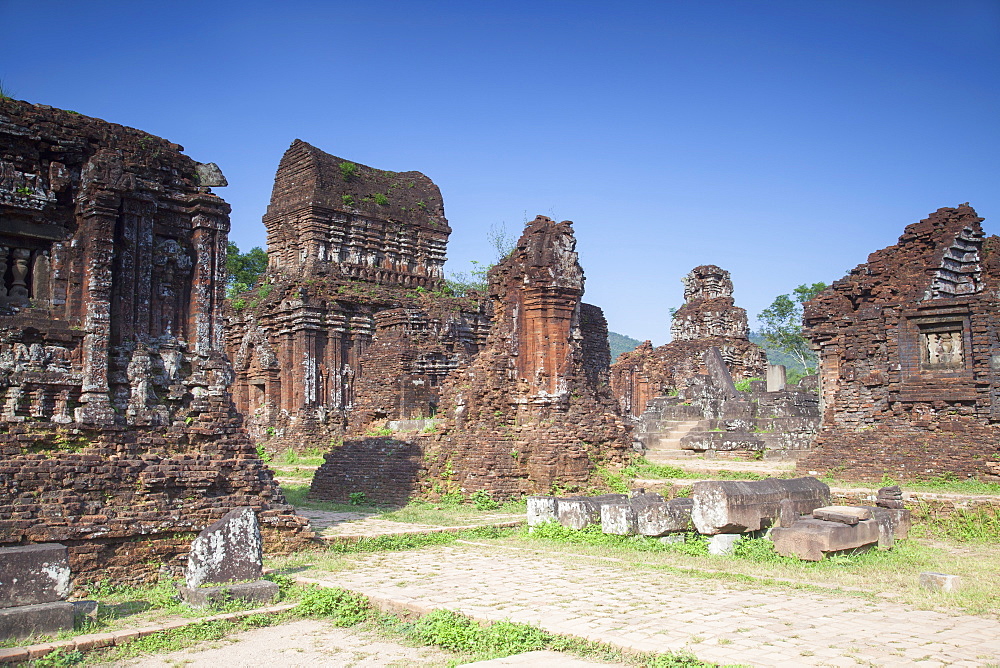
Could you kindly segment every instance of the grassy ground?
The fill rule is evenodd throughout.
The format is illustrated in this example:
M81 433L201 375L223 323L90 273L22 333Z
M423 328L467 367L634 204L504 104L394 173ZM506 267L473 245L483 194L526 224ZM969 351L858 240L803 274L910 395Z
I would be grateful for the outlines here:
M377 506L366 504L354 505L312 500L308 499L309 484L283 483L281 488L288 502L296 507L333 512L360 512L387 520L399 522L443 526L463 526L474 522L479 523L493 519L500 520L512 514L523 516L526 512L526 502L521 500L500 504L484 496L464 498L457 495L434 502L415 500L402 507Z
M878 482L865 482L842 480L834 476L820 477L825 482L832 487L871 489L875 490L884 486L899 484L907 491L1000 496L1000 483L986 482L970 479L963 480L951 475L941 475L922 480L903 482L896 481L887 477ZM677 466L654 464L640 458L636 463L624 469L621 473L621 480L626 483L637 478L653 480L675 480L679 479L758 480L770 477L783 478L801 477L805 474L800 471L791 470L776 474L766 474L744 471L724 471L724 464L720 464L720 468L710 473L703 471L689 471ZM692 460L693 468L714 462L713 460Z

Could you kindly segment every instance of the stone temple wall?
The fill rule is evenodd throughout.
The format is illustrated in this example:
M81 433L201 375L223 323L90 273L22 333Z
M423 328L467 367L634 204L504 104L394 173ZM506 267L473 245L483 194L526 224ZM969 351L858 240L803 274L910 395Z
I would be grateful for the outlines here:
M490 315L477 298L451 297L441 292L446 243L450 232L438 187L420 172L387 172L332 156L297 139L281 159L264 224L267 228L269 268L263 285L233 301L238 307L231 309L228 346L236 371L234 396L252 435L274 449L327 446L347 434L359 435L387 420L429 417L436 412L441 384L450 371L471 359L485 342Z
M813 454L799 461L800 469L832 472L841 477L878 480L884 475L905 480L947 474L981 478L1000 475L1000 430L1000 313L997 295L1000 281L1000 238L985 238L976 212L966 203L956 208L943 208L905 229L897 244L871 254L867 260L805 305L804 333L816 349L819 358L822 426Z
M270 471L259 461L226 390L233 376L223 349L222 313L229 206L207 187L226 184L213 165L201 165L180 153L182 147L140 131L40 105L0 99L0 533L0 545L59 540L69 546L73 571L84 578L110 576L126 580L148 578L158 562L176 563L193 534L238 505L258 508L271 543L304 541L308 534L303 520L286 505Z
M441 403L446 420L438 433L424 440L423 491L485 491L499 498L548 491L554 486L581 489L594 483L595 466L624 463L630 442L628 430L619 415L608 382L607 363L610 359L604 318L599 308L581 303L584 279L577 257L571 222L559 223L540 216L527 225L512 254L490 271L490 300L494 321L485 348L468 364L453 372L446 381Z
M682 391L693 377L705 371L703 360L705 352L714 347L719 349L735 381L765 376L768 361L765 352L749 340L749 329L745 310L736 306L732 297L733 287L729 272L713 265L695 267L684 279L685 304L675 312L671 327L672 341L655 349L647 340L633 351L621 355L611 368L611 383L623 414L637 417L643 413L648 402L655 397Z

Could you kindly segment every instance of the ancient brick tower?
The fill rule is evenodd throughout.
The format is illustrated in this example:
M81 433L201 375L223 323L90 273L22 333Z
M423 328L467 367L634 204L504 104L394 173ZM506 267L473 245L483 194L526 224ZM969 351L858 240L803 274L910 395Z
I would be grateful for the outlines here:
M734 305L732 281L729 272L714 265L705 265L694 268L683 280L685 304L674 313L671 330L672 342L654 349L648 341L628 353L621 355L611 369L611 384L623 413L636 417L644 412L648 400L672 391L682 390L694 375L704 370L703 355L711 347L719 348L734 380L765 376L767 365L766 353L749 340L749 328L745 310Z
M607 384L609 354L606 322L600 308L582 303L584 277L577 256L571 222L559 223L540 215L526 227L512 254L490 272L490 299L494 321L486 347L467 367L460 368L449 378L441 400L447 416L443 432L429 441L424 461L429 461L425 487L468 492L483 490L500 497L547 491L554 485L572 488L586 488L597 464L622 461L630 441Z
M877 252L806 305L803 330L818 352L823 423L813 454L799 462L800 469L835 471L838 476L878 480L885 474L900 478L931 477L946 473L968 476L1000 475L998 455L1000 408L1000 313L997 295L1000 287L1000 238L985 238L976 212L967 203L956 208L942 208L918 223L907 226L897 244Z
M296 139L278 166L270 205L263 220L267 229L269 268L263 285L236 300L230 314L229 349L236 369L235 398L252 434L275 448L306 445L324 447L350 429L361 434L372 422L432 416L437 410L439 387L448 372L475 354L484 341L490 320L475 299L448 297L440 292L449 229L439 188L421 172L389 172L343 160Z
M223 351L221 319L229 206L206 186L223 184L221 175L181 154L182 147L143 132L72 113L10 100L0 100L0 507L0 545L58 540L69 545L74 573L140 579L185 551L191 535L236 506L257 507L271 543L304 533L304 523L285 503L270 471L259 461L227 393L232 371Z

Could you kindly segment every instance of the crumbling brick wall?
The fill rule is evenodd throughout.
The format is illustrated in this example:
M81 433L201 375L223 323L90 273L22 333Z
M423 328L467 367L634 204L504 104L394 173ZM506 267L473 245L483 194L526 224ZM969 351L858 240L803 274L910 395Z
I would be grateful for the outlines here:
M540 215L526 227L511 255L489 272L493 324L485 347L475 359L449 376L441 399L446 419L439 432L425 443L427 474L422 482L424 491L485 491L499 498L548 491L554 486L579 489L595 484L594 473L598 465L615 465L626 461L630 439L607 383L607 361L610 357L603 316L598 308L582 304L583 272L578 262L571 222L559 223Z
M311 483L310 497L340 503L352 502L352 494L363 494L365 501L388 505L403 505L418 492L418 481L423 464L422 436L413 435L408 439L393 437L370 437L350 440L331 449L325 456L325 463L317 471Z
M479 300L442 293L444 256L449 230L438 186L420 172L389 172L341 159L297 139L281 159L264 224L267 228L269 268L264 284L235 300L231 310L228 346L236 371L234 396L253 436L264 441L269 449L324 447L346 435L361 435L386 420L428 417L436 412L441 384L450 371L472 358L485 341L490 315Z
M229 206L207 187L222 184L220 173L181 154L182 147L143 132L73 113L11 100L0 100L0 507L0 545L57 540L69 544L73 570L84 579L101 576L141 580L158 568L149 555L175 564L196 532L238 505L258 508L272 545L290 546L309 537L305 524L285 502L269 470L260 462L227 393L232 370L223 352L221 318Z
M967 203L956 208L942 208L918 223L907 226L897 244L877 252L804 306L804 332L816 349L820 365L820 386L823 423L813 454L799 461L800 469L832 472L841 477L878 480L885 474L903 480L949 474L973 478L1000 474L997 421L1000 416L1000 326L997 293L1000 272L999 238L984 239L980 218Z
M621 355L611 368L611 383L623 414L637 417L644 412L647 402L654 397L681 391L696 374L705 372L703 354L712 347L718 348L735 381L764 376L767 366L765 351L749 341L749 329L745 310L736 306L732 297L733 285L729 272L714 265L703 265L693 269L684 279L685 304L674 313L672 324L672 342L654 349L648 340L632 351Z

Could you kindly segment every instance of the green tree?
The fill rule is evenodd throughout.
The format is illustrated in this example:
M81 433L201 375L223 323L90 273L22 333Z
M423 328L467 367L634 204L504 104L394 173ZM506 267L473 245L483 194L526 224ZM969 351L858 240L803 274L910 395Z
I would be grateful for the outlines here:
M241 253L238 247L233 241L228 242L226 266L227 272L227 298L231 299L237 295L253 288L257 283L267 268L268 260L266 252L260 247L254 247L245 253Z
M777 296L772 304L757 316L761 322L760 334L769 345L791 356L805 368L808 373L815 373L816 359L808 343L801 334L803 311L802 304L816 296L827 287L825 283L819 282L811 285L803 284L793 289L794 299L787 294Z

